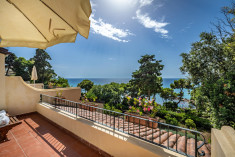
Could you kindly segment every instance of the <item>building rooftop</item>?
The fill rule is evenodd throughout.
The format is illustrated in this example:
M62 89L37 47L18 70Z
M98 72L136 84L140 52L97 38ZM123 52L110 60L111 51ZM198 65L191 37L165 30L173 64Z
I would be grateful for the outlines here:
M72 136L62 129L54 125L38 113L35 113L27 115L17 117L23 123L19 125L10 130L7 135L8 141L0 143L0 156L8 157L9 156L16 157L14 156L21 157L48 157L46 156L54 157L58 156L91 157L98 157L102 156L99 152L89 147L88 146Z
M12 53L10 52L8 52L8 50L4 48L0 47L0 54L8 55Z

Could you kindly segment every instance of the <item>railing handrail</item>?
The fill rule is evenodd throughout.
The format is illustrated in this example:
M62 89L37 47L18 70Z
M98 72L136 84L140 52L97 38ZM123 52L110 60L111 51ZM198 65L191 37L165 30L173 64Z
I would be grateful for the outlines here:
M195 134L200 134L203 138L202 145L201 143L198 147L197 144L197 140L195 143L196 150L200 155L201 156L205 156L204 152L203 150L200 154L199 150L206 142L205 143L205 138L203 134L201 132L194 130L177 126L165 123L160 122L150 119L140 117L129 114L123 113L118 112L102 108L81 103L82 102L77 102L65 99L44 94L40 94L41 99L40 99L42 103L42 96L44 96L59 100L67 101L67 102L81 105L85 106L89 106L89 108L94 108L102 111L103 114L103 111L111 113L115 113L120 115L122 116L126 116L135 118L141 120L143 120L159 124L164 126L168 127L176 128L177 130L179 129L190 132L196 135L195 136L197 139L197 135ZM113 129L117 130L114 125ZM143 139L146 141L151 142L151 141ZM158 145L163 146L163 145L155 143ZM112 116L117 117L115 114ZM85 119L92 120L88 118L87 118ZM104 124L103 124L101 125L108 126ZM68 107L72 107L70 106L65 106ZM181 153L177 151L178 153L183 154ZM123 131L125 134L124 130L123 128ZM188 154L184 154L182 155L186 155ZM169 129L168 128L168 133L169 131ZM75 115L78 116L80 115ZM120 131L119 129L118 131ZM134 134L133 136L135 136ZM136 137L138 137L137 135ZM170 150L172 150L171 148ZM128 119L129 121L129 118Z

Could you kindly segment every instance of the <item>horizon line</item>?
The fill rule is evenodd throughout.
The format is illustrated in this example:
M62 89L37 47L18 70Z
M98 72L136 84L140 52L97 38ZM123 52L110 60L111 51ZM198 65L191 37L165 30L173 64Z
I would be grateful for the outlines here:
M82 78L76 77L63 77L66 79L133 79L131 78L124 78L126 77L121 78L107 77L83 77L85 78L81 77ZM186 77L161 77L164 79L172 79L185 78L186 80Z

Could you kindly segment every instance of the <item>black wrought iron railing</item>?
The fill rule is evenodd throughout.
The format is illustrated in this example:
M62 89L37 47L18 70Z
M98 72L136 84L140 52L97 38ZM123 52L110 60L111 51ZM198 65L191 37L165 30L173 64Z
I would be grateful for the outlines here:
M205 144L205 138L200 132L193 130L172 125L136 116L105 109L94 106L59 98L40 94L40 102L45 103L56 109L62 110L71 114L77 117L81 117L100 124L118 131L131 135L140 139L168 149L183 155L191 157L204 156L205 154L201 147Z

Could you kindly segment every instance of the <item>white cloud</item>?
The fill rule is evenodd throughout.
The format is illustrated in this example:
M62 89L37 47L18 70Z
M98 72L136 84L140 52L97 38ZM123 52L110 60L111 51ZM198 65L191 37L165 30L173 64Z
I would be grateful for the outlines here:
M91 28L93 32L93 33L102 35L103 36L107 37L120 42L127 42L129 41L121 38L125 38L130 35L133 35L130 31L126 29L127 30L117 28L112 25L113 24L106 23L102 20L104 19L99 18L98 20L94 19L94 15L93 13L90 17L91 24Z
M146 6L151 4L153 1L154 0L140 0L139 3L140 3L140 7Z
M90 1L91 6L92 8L98 6L92 1Z
M159 22L155 20L152 20L147 13L143 14L142 14L140 10L137 10L136 13L136 17L133 18L136 19L140 22L138 23L141 23L144 27L149 28L153 28L155 32L160 33L162 33L160 34L164 37L168 37L168 29L167 31L164 27L170 23L163 22Z

